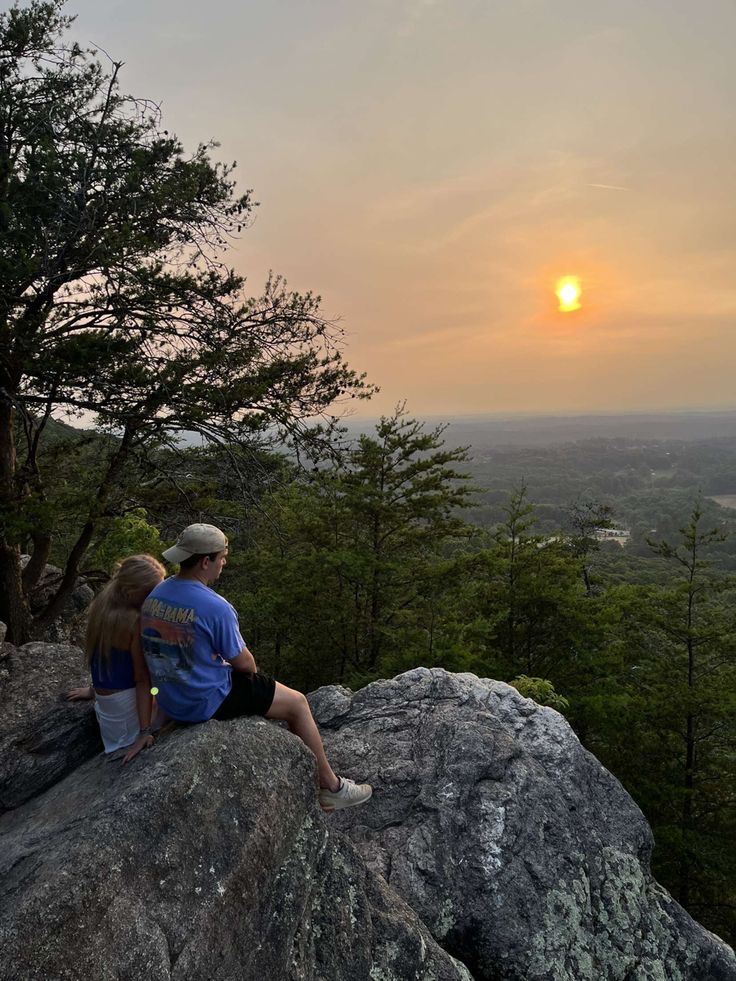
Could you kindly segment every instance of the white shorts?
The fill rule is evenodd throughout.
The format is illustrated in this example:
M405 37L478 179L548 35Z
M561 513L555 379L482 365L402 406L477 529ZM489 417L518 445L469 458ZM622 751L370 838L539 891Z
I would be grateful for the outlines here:
M135 688L108 695L95 694L95 710L105 750L109 754L129 746L137 739L140 729Z

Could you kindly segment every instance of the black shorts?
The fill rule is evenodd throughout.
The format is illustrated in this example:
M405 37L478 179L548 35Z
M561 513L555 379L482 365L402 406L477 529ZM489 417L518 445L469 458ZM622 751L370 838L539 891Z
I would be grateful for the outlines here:
M231 690L212 717L223 721L239 717L255 715L265 716L269 710L273 701L276 683L274 679L267 675L256 673L248 673L232 670L232 686Z

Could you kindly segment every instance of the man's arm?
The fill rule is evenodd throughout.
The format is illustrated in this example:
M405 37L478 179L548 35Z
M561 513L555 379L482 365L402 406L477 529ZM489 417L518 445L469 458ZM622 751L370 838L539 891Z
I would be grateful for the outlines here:
M246 646L240 653L229 661L234 670L247 673L256 673L257 669L255 659Z

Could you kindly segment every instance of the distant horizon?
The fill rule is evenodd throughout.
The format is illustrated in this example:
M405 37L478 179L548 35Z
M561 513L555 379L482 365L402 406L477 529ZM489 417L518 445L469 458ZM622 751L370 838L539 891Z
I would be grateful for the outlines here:
M521 411L517 412L485 411L470 413L415 413L407 404L405 414L409 418L435 423L460 421L469 423L489 421L502 422L553 420L595 420L636 419L645 420L712 416L720 418L733 415L736 422L736 407L713 407L629 410L609 411L600 410L578 411ZM378 412L370 414L351 413L337 416L339 421L345 423L355 422L362 425L376 423L383 417L389 418L393 412ZM79 429L94 428L90 418L60 418L52 414L53 421Z
M490 413L429 415L407 412L407 417L431 427L446 425L444 440L447 447L470 445L473 454L504 447L528 448L551 447L592 439L670 440L687 442L736 438L736 408L720 409L705 408L639 412L623 411L616 413ZM337 420L346 431L349 439L372 433L382 415L369 416L345 416ZM182 448L207 445L207 439L194 432L178 432L174 435ZM91 421L61 419L56 421L78 430L90 429Z
M564 413L533 413L513 414L483 413L459 415L421 415L409 412L408 416L430 426L446 423L445 442L448 446L470 445L474 452L504 447L529 448L551 447L592 439L623 439L639 441L695 441L721 439L736 440L736 409L682 409L669 411ZM341 420L351 439L361 433L370 433L380 417L353 417Z
M585 410L513 411L493 410L473 412L438 413L415 413L407 404L406 415L411 418L419 418L429 420L463 419L468 421L490 419L504 420L553 418L557 419L570 418L575 419L594 418L643 417L659 417L691 415L695 416L710 415L718 416L732 414L736 415L736 406L708 407L685 407L660 409L652 408L609 410ZM356 412L341 418L365 421L377 420L384 416L390 416L392 412L380 412L376 414L364 414Z

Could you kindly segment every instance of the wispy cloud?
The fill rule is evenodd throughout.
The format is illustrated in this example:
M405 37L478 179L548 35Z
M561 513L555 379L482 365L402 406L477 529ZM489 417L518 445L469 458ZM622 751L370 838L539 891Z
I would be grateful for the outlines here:
M615 185L606 184L598 183L589 183L585 186L600 189L618 191L628 191L631 189L626 187Z

